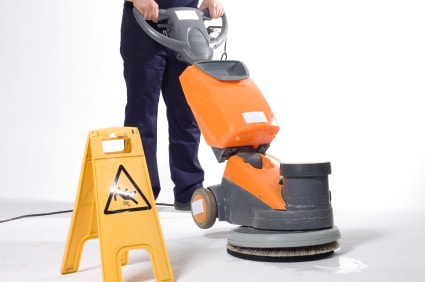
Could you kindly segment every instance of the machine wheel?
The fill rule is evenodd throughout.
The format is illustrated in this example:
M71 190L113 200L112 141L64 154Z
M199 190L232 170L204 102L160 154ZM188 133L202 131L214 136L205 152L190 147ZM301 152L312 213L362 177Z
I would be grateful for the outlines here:
M217 216L217 203L214 195L210 189L206 188L200 188L194 191L191 202L192 210L192 216L195 222L199 227L203 229L207 229L213 226L216 220Z

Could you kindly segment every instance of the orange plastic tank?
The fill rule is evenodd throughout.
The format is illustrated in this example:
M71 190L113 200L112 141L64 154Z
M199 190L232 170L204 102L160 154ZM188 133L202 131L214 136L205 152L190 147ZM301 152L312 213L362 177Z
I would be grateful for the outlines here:
M188 103L192 110L205 139L208 145L220 149L232 147L249 146L256 148L260 145L271 143L280 129L270 107L261 92L249 76L248 71L243 63L239 61L201 61L187 67L180 77L181 84Z

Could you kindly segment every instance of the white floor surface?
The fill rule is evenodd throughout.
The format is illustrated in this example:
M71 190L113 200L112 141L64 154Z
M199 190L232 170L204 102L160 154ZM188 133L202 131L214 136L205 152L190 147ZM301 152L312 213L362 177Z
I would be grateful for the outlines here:
M340 248L331 257L317 261L288 263L269 263L244 260L233 257L226 253L226 240L227 232L236 226L223 222L218 222L210 229L204 230L197 227L188 212L179 212L170 207L158 206L158 213L175 281L225 282L230 281L246 282L255 281L327 281L363 281L425 281L425 271L423 256L425 252L425 228L424 211L360 211L334 210L336 224L341 232ZM100 259L99 243L97 239L89 240L84 247L78 272L62 275L60 270L72 213L25 218L0 223L0 281L29 282L68 281L91 282L102 281L102 269ZM72 209L73 203L50 203L30 202L24 203L0 201L0 220L32 213L44 213ZM129 252L129 263L122 267L122 282L155 281L151 263L147 252L142 249Z

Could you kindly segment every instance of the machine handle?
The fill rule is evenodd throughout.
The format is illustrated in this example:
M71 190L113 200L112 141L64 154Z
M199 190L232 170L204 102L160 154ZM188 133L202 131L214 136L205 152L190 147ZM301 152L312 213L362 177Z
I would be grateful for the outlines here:
M186 43L185 42L176 40L168 37L162 34L157 31L151 26L146 21L141 14L136 8L133 8L133 13L137 22L147 35L160 44L171 49L175 51L178 51L186 47ZM163 14L164 10L159 9L159 15L158 19L159 19L163 20L168 18L167 14Z
M156 30L150 25L147 22L136 8L133 8L133 13L137 22L147 35L160 44L173 50L177 52L180 52L189 46L188 42L183 41L174 39L167 36L161 33ZM222 26L220 34L215 38L210 38L209 46L213 49L215 49L222 45L226 39L227 35L228 28L228 24L226 15L224 14L221 18L222 22ZM159 9L158 20L159 21L167 20L169 16L167 9ZM212 20L209 13L208 9L200 10L203 20Z

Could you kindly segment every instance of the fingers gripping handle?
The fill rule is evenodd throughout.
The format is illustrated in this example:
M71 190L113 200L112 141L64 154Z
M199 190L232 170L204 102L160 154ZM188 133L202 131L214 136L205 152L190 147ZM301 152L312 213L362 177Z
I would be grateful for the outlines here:
M168 37L162 34L157 31L151 26L146 21L141 14L136 8L133 8L133 13L137 22L139 25L144 31L147 34L154 40L160 44L173 50L178 52L184 49L187 45L185 42L176 40ZM159 19L166 19L166 16L162 14L161 9L160 12Z

